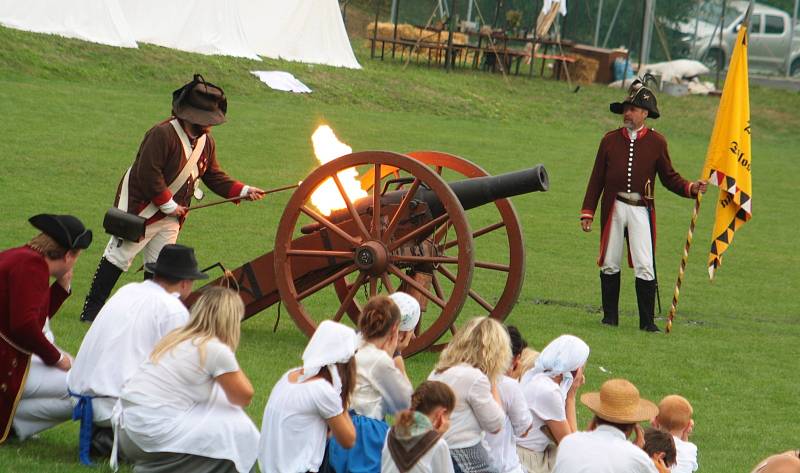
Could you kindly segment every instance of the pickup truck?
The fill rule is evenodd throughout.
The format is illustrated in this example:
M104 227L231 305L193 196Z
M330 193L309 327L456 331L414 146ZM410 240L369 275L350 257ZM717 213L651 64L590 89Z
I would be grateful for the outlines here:
M791 32L792 18L787 12L755 2L750 24L748 55L750 69L754 71L774 73L784 73L786 69L786 58ZM720 63L727 67L739 28L744 18L749 1L731 1L727 6L721 43L718 29L709 33L707 28L703 29L705 33L692 42L691 57L700 58L713 72ZM800 21L798 21L792 42L792 50L789 67L791 77L800 77Z

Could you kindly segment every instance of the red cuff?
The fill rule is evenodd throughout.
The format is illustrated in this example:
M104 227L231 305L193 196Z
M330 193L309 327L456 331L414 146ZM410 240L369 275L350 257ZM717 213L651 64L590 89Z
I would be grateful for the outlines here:
M170 201L173 197L173 195L169 189L165 189L165 190L155 196L151 200L156 206L160 206Z
M692 195L691 188L693 183L691 182L687 182L686 186L685 191L686 196L691 197L692 197Z
M241 192L245 185L243 183L236 181L231 187L229 191L228 198L238 197L241 193Z
M581 211L581 219L587 218L593 220L594 212L593 210L583 209Z

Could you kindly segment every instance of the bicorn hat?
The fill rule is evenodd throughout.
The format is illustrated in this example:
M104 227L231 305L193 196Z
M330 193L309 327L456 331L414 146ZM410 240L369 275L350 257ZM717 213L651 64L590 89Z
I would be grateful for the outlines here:
M195 74L193 80L173 92L173 108L172 112L175 117L200 126L212 126L224 123L227 110L227 100L222 89L216 85L206 82L200 74Z
M599 392L584 393L581 397L581 402L585 405L597 416L607 421L620 424L628 424L653 419L659 412L658 407L651 401L640 398L638 389L631 383L624 379L612 379L603 383Z
M648 117L654 119L659 118L660 114L658 110L656 97L652 90L645 86L645 82L650 74L646 74L644 79L635 79L628 90L628 94L622 102L615 102L610 104L610 112L617 114L622 114L626 104L648 110Z
M92 231L86 228L78 218L70 215L39 214L28 219L33 226L56 241L59 245L68 250L84 249L88 248L92 241Z
M208 275L199 271L193 248L178 244L168 244L162 248L155 263L146 263L144 268L148 271L157 275L182 280L190 280L207 279Z

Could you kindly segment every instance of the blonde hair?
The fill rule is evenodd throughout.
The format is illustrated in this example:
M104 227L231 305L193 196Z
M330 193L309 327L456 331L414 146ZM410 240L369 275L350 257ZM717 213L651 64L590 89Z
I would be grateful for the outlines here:
M692 418L693 412L693 408L687 399L679 395L669 395L662 399L658 406L659 410L656 420L661 427L669 431L681 430L686 428L689 424Z
M518 381L524 373L534 368L536 362L540 353L528 347L527 347L522 350L517 367L512 377L516 378Z
M219 286L215 286L204 290L203 294L191 308L190 319L186 325L169 333L157 343L150 357L151 362L157 363L161 356L175 348L179 344L185 341L191 340L195 346L199 347L201 364L205 362L205 346L211 339L216 338L229 347L235 352L239 344L241 320L244 314L244 304L237 293L229 289Z
M68 250L62 246L47 234L40 233L29 241L27 244L30 248L51 260L58 260L64 258Z
M461 363L466 363L482 371L489 379L493 381L506 372L511 362L512 356L509 336L504 326L495 320L487 317L479 317L470 320L461 330L457 331L453 338L441 354L435 370L441 372Z

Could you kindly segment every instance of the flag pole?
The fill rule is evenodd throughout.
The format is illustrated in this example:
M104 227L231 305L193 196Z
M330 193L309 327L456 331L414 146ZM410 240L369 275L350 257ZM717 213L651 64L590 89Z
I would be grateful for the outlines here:
M693 237L693 234L698 216L703 194L698 192L692 214L688 232L679 269L678 277L676 283L673 294L673 298L667 320L665 331L666 335L670 333L672 329L672 324L676 311L680 290L688 260L688 256Z

